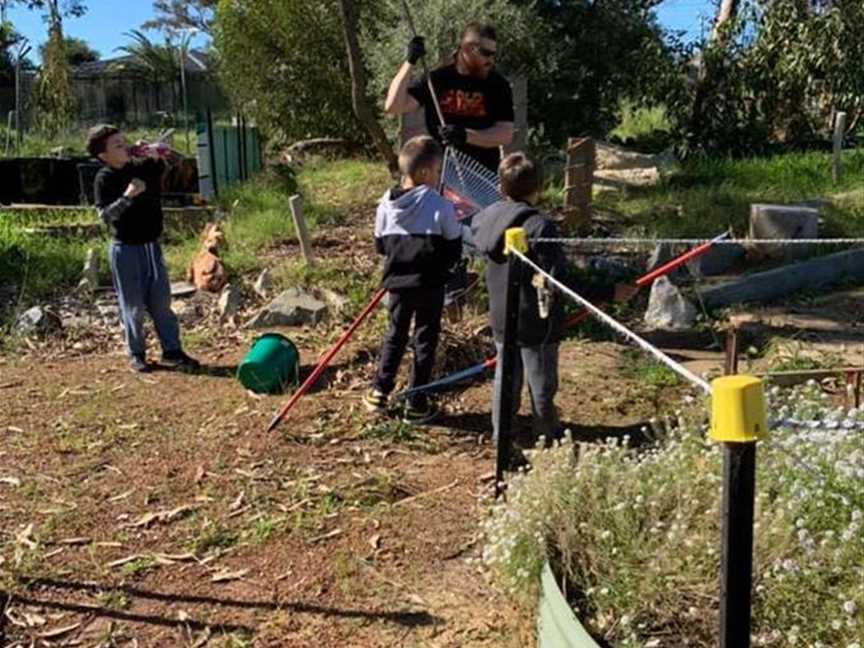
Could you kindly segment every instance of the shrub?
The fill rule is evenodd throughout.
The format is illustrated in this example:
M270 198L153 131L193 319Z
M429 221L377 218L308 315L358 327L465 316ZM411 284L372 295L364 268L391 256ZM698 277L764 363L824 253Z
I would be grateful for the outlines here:
M720 446L705 441L704 407L690 402L677 415L674 427L658 444L637 451L616 443L578 446L579 462L574 462L570 443L536 454L533 471L511 480L509 501L495 507L487 526L488 542L483 558L499 582L514 592L535 593L539 568L546 557L573 588L569 597L593 634L617 646L643 646L659 638L663 645L714 646L717 622L722 458ZM790 392L771 391L769 412L779 419L821 420L810 429L777 428L758 450L755 527L753 631L756 645L852 646L864 634L864 533L864 434L855 427L864 421L861 410L834 410L815 384Z

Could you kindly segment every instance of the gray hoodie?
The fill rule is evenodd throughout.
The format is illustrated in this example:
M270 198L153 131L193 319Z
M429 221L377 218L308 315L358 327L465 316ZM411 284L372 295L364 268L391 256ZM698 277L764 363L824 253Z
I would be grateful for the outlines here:
M456 219L454 207L435 190L425 185L421 185L408 190L397 187L390 189L382 196L377 209L374 236L377 251L386 257L382 286L390 290L399 290L426 287L430 288L443 287L447 280L450 269L460 258L462 230Z

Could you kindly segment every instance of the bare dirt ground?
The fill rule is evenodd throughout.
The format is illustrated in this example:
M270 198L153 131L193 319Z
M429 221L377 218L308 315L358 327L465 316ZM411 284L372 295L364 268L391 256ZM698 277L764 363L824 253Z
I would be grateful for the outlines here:
M142 378L129 374L117 352L55 361L36 356L2 364L3 411L0 415L0 518L4 532L3 558L12 590L6 613L6 645L94 645L427 646L521 646L532 623L487 584L476 563L482 545L481 524L492 485L493 453L488 443L488 384L475 385L451 400L440 426L412 430L390 420L370 419L358 402L370 367L368 347L348 348L328 387L309 395L273 435L263 429L283 398L250 396L231 378L229 369L247 348L241 344L212 354L203 344L197 351L208 367L203 376L161 371ZM562 360L562 412L598 436L650 413L651 405L635 401L615 370L617 345L606 343L587 354L579 343L566 346Z

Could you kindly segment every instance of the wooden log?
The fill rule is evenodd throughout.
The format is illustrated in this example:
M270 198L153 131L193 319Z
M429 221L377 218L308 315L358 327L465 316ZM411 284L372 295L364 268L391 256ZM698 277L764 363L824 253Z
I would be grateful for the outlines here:
M864 284L864 249L854 249L819 257L805 261L746 276L731 282L699 290L700 297L708 308L713 308L748 302L766 302L782 298L804 289L816 290L844 280Z
M311 244L304 218L302 214L302 200L300 196L295 194L289 198L289 204L295 229L303 256L306 263L310 267L314 265L314 261Z
M563 199L566 226L571 231L577 230L590 223L591 213L591 197L593 186L593 174L595 163L596 148L593 140L589 138L569 138L567 145L567 162L565 168Z

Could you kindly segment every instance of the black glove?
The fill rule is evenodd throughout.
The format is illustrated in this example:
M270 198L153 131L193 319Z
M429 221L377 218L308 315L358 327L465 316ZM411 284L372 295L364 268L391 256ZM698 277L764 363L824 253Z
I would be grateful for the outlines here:
M406 48L406 61L412 65L416 64L419 59L425 56L426 52L424 38L420 36L414 36L409 42Z
M460 147L466 144L467 140L467 134L465 128L459 125L445 125L438 128L441 139L445 146Z

